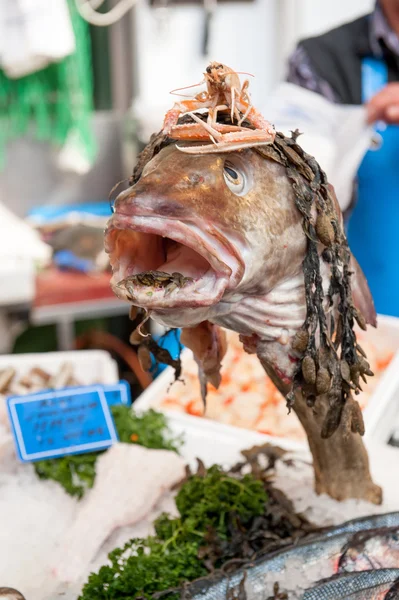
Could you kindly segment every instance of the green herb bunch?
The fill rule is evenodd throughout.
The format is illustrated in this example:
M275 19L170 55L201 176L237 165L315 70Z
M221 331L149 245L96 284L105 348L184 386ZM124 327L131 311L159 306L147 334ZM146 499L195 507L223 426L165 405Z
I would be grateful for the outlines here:
M150 600L154 593L170 589L208 574L208 570L202 556L201 550L208 544L210 531L215 539L227 540L232 536L229 525L234 518L239 518L240 524L244 527L256 517L264 513L267 496L262 482L249 475L237 479L226 474L218 466L213 466L204 474L193 475L182 485L176 497L176 504L180 516L174 519L164 513L155 522L155 535L142 539L132 539L122 548L117 549L109 554L110 565L102 567L98 573L91 574L83 589L79 600L132 600L140 597ZM218 567L221 563L221 559L212 566Z
M173 451L178 453L182 444L182 439L177 437L173 437L167 423L165 416L151 409L140 415L134 413L130 408L123 405L117 405L110 407L120 442L125 443L134 443L152 449L163 449Z
M134 443L152 449L163 449L178 452L182 442L180 438L173 437L168 427L166 418L152 409L140 415L135 414L130 407L123 405L116 405L111 407L112 414L120 442L127 443ZM58 482L68 494L81 498L87 490L93 487L96 473L96 461L103 452L93 452L34 462L34 467L37 474L41 479L49 479Z

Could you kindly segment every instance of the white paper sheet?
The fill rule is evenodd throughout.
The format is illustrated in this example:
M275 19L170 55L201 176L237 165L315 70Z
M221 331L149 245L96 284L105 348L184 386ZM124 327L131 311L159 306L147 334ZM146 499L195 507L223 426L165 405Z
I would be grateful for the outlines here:
M297 140L306 152L314 156L326 173L330 183L334 186L342 211L349 206L351 200L354 178L364 155L369 148L373 131L371 127L367 125L364 107L333 104L318 94L289 83L283 83L278 87L261 108L262 113L277 129L287 135L293 130L298 129L302 134Z

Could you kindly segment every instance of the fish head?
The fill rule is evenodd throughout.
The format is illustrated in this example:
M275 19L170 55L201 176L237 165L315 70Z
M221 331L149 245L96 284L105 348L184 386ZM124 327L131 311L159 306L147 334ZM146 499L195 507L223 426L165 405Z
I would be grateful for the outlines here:
M340 559L338 568L339 572L352 572L372 569L395 568L399 565L399 529L397 527L380 530L374 530L362 532L354 537Z
M13 588L4 587L0 587L0 597L4 600L25 600L24 596L17 590Z
M306 248L306 238L303 233L301 216L295 205L294 194L284 168L279 164L261 156L253 149L207 155L195 155L182 153L172 144L161 150L145 167L139 180L116 198L113 215L108 224L105 236L105 248L109 255L113 273L111 285L117 296L137 306L150 310L153 318L168 326L190 326L206 320L212 311L222 310L221 303L225 306L248 294L262 295L273 289L277 283L300 271ZM171 274L171 285L142 285L135 276L150 271Z

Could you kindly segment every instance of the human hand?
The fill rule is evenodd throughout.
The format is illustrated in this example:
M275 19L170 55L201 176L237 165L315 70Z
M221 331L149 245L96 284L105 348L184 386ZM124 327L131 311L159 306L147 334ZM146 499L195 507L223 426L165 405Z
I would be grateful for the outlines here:
M378 120L382 120L391 124L399 124L399 83L394 82L388 84L370 100L366 107L367 109L367 119L370 124Z

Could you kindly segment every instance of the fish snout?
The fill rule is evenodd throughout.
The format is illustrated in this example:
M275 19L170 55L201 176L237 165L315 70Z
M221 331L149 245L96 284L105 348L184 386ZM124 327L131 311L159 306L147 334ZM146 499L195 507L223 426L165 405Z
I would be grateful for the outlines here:
M195 218L193 211L187 204L174 197L170 188L164 189L158 189L155 195L151 186L139 183L118 194L114 204L114 210L115 214L128 215L155 216L174 219L187 220Z

